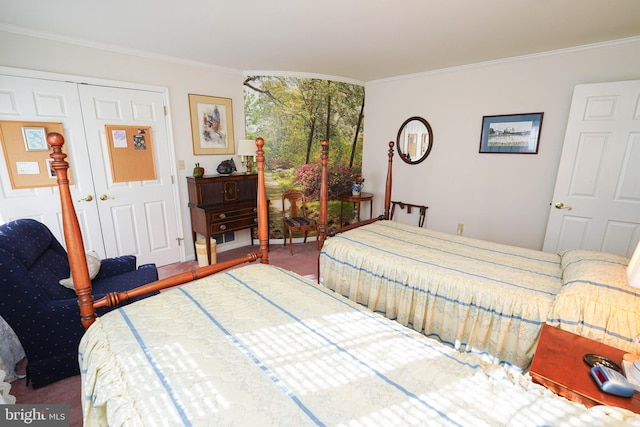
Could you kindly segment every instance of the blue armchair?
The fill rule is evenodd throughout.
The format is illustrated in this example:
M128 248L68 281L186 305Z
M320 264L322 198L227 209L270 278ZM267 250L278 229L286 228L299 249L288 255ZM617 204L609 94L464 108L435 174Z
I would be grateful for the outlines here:
M74 290L62 286L58 281L69 277L70 270L66 251L44 224L32 219L18 219L0 226L0 314L15 332L24 348L27 360L27 381L31 381L33 388L41 387L64 378L79 374L78 355L78 345L84 331ZM95 300L111 292L122 292L138 286L158 280L157 270L155 264L145 264L136 269L136 256L130 255L101 260L99 271L92 281L92 293ZM103 314L110 308L98 310L97 315Z

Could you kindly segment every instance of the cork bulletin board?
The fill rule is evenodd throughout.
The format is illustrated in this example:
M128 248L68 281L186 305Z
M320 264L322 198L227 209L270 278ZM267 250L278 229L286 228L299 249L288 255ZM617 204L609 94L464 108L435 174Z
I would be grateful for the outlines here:
M139 126L105 125L105 131L110 159L110 163L113 182L122 182L148 180L156 180L156 173L153 150L152 133L151 127L147 126Z
M46 135L51 132L57 132L64 136L63 123L53 122L0 121L0 140L12 188L17 189L57 186L55 171L50 167L53 160L49 157L52 152L46 140ZM69 182L72 186L73 181L70 167L68 175ZM66 160L71 164L73 163L67 158Z

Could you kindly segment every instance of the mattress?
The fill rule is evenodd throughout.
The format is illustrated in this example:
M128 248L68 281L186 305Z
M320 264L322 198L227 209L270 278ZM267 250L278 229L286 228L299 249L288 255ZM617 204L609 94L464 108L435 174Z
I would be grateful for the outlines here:
M79 354L82 378L84 425L137 426L279 425L392 426L422 425L485 426L512 425L616 425L622 422L640 426L640 417L623 409L606 407L586 408L560 397L501 366L484 362L476 355L457 352L451 348L362 307L309 280L275 267L255 264L204 278L102 315L88 330L80 343Z
M352 300L418 331L463 351L484 354L490 361L508 364L523 370L530 365L542 325L545 321L562 286L561 257L557 255L444 233L391 221L379 221L335 236L326 241L320 256L320 277L323 285Z

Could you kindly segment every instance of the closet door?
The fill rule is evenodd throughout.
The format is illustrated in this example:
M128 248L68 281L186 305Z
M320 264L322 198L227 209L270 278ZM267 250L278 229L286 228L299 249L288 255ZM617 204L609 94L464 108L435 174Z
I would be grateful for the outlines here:
M62 123L65 137L64 151L68 156L73 183L70 188L86 249L92 249L104 256L104 249L97 204L94 195L93 183L76 84L65 82L12 76L0 73L0 120L22 122L49 122ZM33 218L47 225L60 242L64 245L60 200L55 178L50 187L19 189L13 189L4 154L4 150L0 150L0 221L5 222L19 218ZM47 165L38 165L41 169Z
M584 249L611 252L630 257L640 237L640 138L640 80L630 81L579 85L575 87L556 183L543 250L549 252L559 252L566 249Z
M86 250L95 250L102 258L128 254L136 254L139 263L153 262L160 266L181 261L180 235L177 188L172 182L172 151L169 142L163 92L82 84L45 76L41 78L23 77L4 70L0 74L0 121L62 123L65 139L64 152L68 154L72 179L71 192L83 237ZM129 126L151 126L154 152L153 162L157 178L145 181L113 182L104 129L106 124ZM27 217L36 219L47 225L62 244L64 243L59 193L54 178L51 187L14 189L5 160L4 151L0 149L0 222Z
M164 97L160 92L89 85L78 85L87 143L89 150L97 201L107 256L137 254L139 264L149 262L164 265L180 261L179 233L176 191L172 179L172 163L165 112ZM120 182L114 179L108 144L112 144L105 132L105 125L111 125L151 127L152 132L149 150L153 152L153 161L156 178L140 181Z

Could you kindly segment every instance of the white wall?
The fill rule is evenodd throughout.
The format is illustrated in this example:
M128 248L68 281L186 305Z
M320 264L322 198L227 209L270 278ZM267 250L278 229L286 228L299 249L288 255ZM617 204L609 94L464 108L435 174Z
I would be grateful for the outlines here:
M640 79L640 38L629 41L549 54L371 82L366 85L366 116L363 166L367 191L375 193L374 212L382 213L388 142L395 139L400 124L410 116L421 116L428 120L434 131L434 147L428 159L416 166L409 166L394 156L394 200L429 205L426 227L455 233L457 223L465 223L465 235L541 250L573 88L576 84L635 79ZM187 244L187 258L193 258L185 176L191 175L195 161L211 172L226 156L193 156L187 93L192 93L232 98L236 140L244 137L244 126L242 73L238 71L126 54L0 31L0 66L29 69L165 87L169 89L173 136L176 148L176 161L183 160L186 168L178 171L177 181L182 201L183 235ZM545 112L538 155L478 154L482 115L541 112ZM248 244L249 232L238 234L239 244Z
M185 165L184 170L178 170L177 182L181 200L180 204L183 226L182 235L185 239L187 260L194 258L194 253L191 234L186 181L185 177L192 175L195 161L205 168L205 173L214 173L218 163L232 156L193 155L189 113L188 94L191 93L223 97L232 99L235 139L244 139L243 75L241 71L209 67L193 63L179 63L129 54L119 53L0 31L0 66L42 71L163 87L169 88L170 110L177 170L179 160L183 160ZM244 230L237 234L237 241L227 248L249 244L249 232ZM235 164L241 169L238 157Z
M430 157L418 165L408 165L394 155L393 200L429 205L425 227L455 234L458 223L464 223L464 235L541 250L546 227L573 89L578 84L640 79L640 39L636 39L497 62L370 82L366 86L365 137L363 160L363 172L366 179L366 191L374 193L374 211L382 214L388 142L395 141L400 125L410 116L421 116L430 123L435 137ZM538 154L478 154L483 115L544 113ZM402 222L417 222L416 214L411 218L405 217Z

